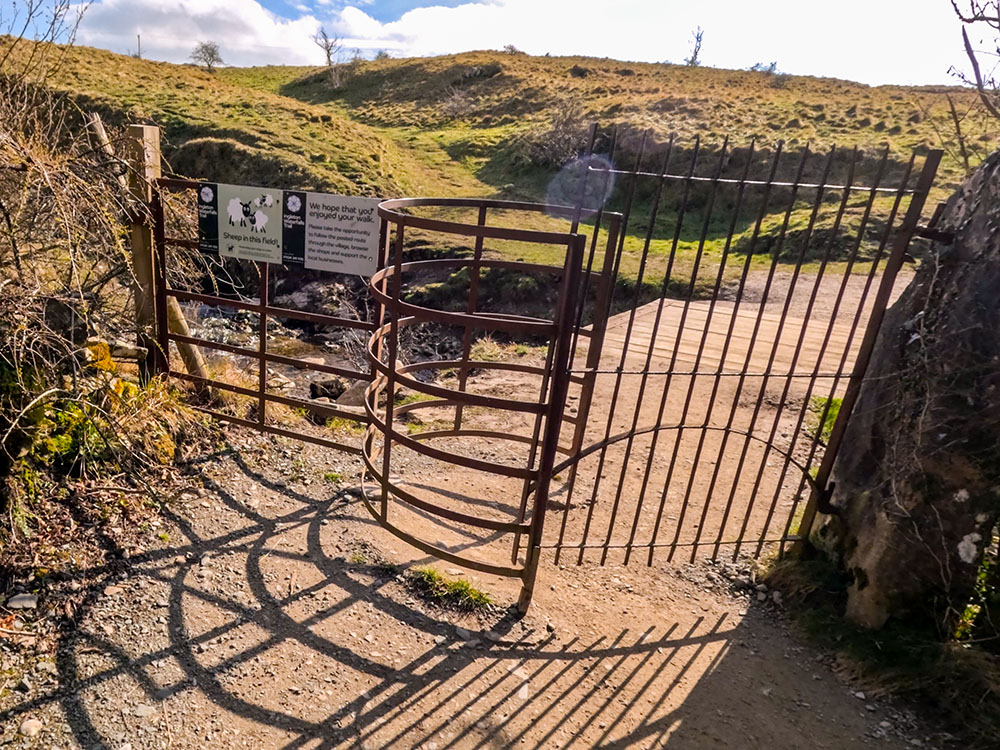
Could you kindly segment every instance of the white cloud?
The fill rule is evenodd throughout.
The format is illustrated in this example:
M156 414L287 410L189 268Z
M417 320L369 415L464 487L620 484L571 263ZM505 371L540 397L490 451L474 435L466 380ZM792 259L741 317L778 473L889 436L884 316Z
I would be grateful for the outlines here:
M143 57L185 63L197 41L210 40L218 42L224 62L233 65L275 64L320 64L323 55L310 39L321 23L309 13L294 20L280 18L263 7L255 0L102 0L95 3L86 11L77 38L80 44L106 48L118 52L135 50L137 33L141 35Z
M946 75L949 65L963 60L958 23L949 4L933 0L841 0L834 13L827 7L793 0L748 3L743 0L719 0L711 6L674 0L494 0L483 0L454 7L428 7L411 10L395 21L381 24L356 7L342 10L338 30L343 36L366 40L363 46L395 48L413 56L500 47L510 43L531 54L582 55L641 61L682 61L690 51L692 30L701 25L705 30L702 57L704 64L742 69L758 62L777 61L779 69L802 74L836 76L871 83L909 83L954 82Z
M219 43L226 61L231 64L320 63L322 55L309 39L322 20L330 30L343 38L345 48L388 49L403 55L427 55L514 45L532 54L583 55L642 61L681 61L689 53L691 31L700 24L705 30L702 59L709 66L744 68L758 62L777 61L779 69L793 73L834 76L874 83L949 83L948 66L964 61L958 25L949 4L936 0L841 0L835 10L798 0L767 0L751 4L741 0L719 0L707 11L704 5L676 0L475 0L453 7L434 6L412 9L393 22L383 23L364 10L371 0L319 0L294 0L310 4L314 11L293 20L278 17L253 0L98 0L85 15L80 42L122 51L134 48L136 33L142 33L145 56L184 62L196 40L211 39Z

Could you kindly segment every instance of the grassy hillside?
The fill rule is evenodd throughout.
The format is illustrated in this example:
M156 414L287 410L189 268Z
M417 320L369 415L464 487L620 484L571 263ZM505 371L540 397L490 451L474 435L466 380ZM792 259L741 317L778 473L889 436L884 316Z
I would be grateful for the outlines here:
M618 123L651 130L661 139L674 132L685 142L697 135L709 143L720 143L726 135L741 145L753 138L766 147L782 138L791 149L808 143L819 150L835 145L873 150L886 146L901 158L916 149L944 146L949 152L942 174L950 183L963 173L947 96L955 102L973 161L998 146L998 127L980 114L975 97L967 88L872 87L845 81L756 72L615 61L589 58L536 57L488 52L474 52L432 58L379 60L357 64L343 87L334 91L322 69L282 68L227 69L219 74L235 83L313 104L324 104L355 119L384 128L403 129L432 135L438 146L464 161L492 184L509 177L490 155L521 133L546 127L560 112L575 111L583 122Z
M727 135L735 148L725 173L738 178L750 139L756 140L758 166L764 167L779 139L786 145L779 176L789 176L807 144L817 155L807 162L806 179L819 177L827 150L834 144L861 151L856 183L868 183L883 151L888 148L890 176L901 173L912 153L943 146L947 153L932 201L945 197L965 172L947 98L952 98L959 116L971 166L998 145L998 125L980 114L972 91L958 88L870 87L850 82L775 74L579 58L556 58L483 51L421 59L390 59L345 65L342 85L333 86L325 69L282 66L222 69L212 76L192 66L149 62L87 48L72 49L54 84L74 94L82 107L101 109L111 119L151 121L164 127L169 161L179 174L225 181L376 195L498 196L541 199L558 168L559 158L539 153L537 145L550 146L556 130L577 145L590 122L623 128L617 162L630 164L640 131L650 130L657 145L645 166L655 170L669 132L678 134L673 171L683 171L696 135L708 150L700 171L712 170L718 147ZM683 275L701 244L709 268L723 250L733 196L722 191L713 217L702 217L699 187L679 240L680 259L674 271ZM671 251L673 211L664 210L652 231L651 274L663 268ZM625 242L622 276L634 277L646 229L639 209ZM496 254L555 262L558 250L513 245L489 249ZM749 198L736 225L738 250L750 236L755 206ZM811 206L797 203L789 225L793 238L807 227ZM830 194L817 219L817 237L833 222L837 196ZM775 212L763 222L762 243L768 243L781 231L781 215ZM851 201L841 231L859 222L864 202ZM849 152L839 154L832 179L844 179ZM539 217L539 227L554 228L557 220ZM678 201L668 190L663 205ZM702 222L709 228L702 246Z
M744 145L753 137L764 149L782 139L792 151L808 143L818 151L835 144L873 152L887 145L894 160L903 161L915 149L944 146L948 152L940 184L954 183L964 172L945 95L951 96L963 120L967 148L974 162L997 145L998 128L979 114L972 93L958 88L869 87L851 82L776 74L580 58L535 57L494 52L476 52L421 59L392 59L353 63L343 85L335 90L323 69L282 66L222 69L212 76L192 66L151 62L89 48L71 49L54 84L74 93L83 106L99 108L114 119L152 121L163 126L174 169L187 175L358 193L473 195L497 192L513 183L519 194L537 196L552 172L523 158L524 140L547 130L560 115L583 128L591 121L651 130L660 140L673 131L686 144L698 134L705 143L718 145L727 134L733 144Z
M396 195L413 190L410 174L414 165L401 155L392 140L369 127L316 106L260 91L251 90L193 67L145 61L90 48L71 48L52 82L55 87L71 92L82 108L99 110L113 122L154 122L163 128L167 157L177 173L219 180L281 186L292 185L346 193Z

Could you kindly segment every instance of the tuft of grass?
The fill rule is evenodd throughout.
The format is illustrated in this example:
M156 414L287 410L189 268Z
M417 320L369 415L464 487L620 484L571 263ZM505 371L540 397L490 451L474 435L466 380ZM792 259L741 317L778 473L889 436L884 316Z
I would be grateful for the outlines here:
M336 471L328 471L323 474L323 480L328 483L338 483L342 481L343 477L341 473Z
M494 601L489 595L472 586L466 579L449 579L430 566L411 569L406 578L408 587L424 599L442 606L467 611L483 610L493 605Z
M403 395L401 392L397 392L394 401L395 405L400 406L412 403L431 401L436 399L438 397L428 394L415 392Z
M855 626L843 617L848 577L825 559L786 559L773 563L763 574L761 579L771 587L784 592L786 611L799 630L825 650L834 652L841 670L873 692L895 695L923 706L956 735L966 741L962 746L971 750L985 750L996 746L996 729L1000 724L1000 655L991 653L977 644L941 640L932 626L891 620L882 630L872 631Z
M339 417L331 417L326 420L325 426L329 429L337 431L343 431L355 435L360 435L364 434L365 429L363 424L356 420Z
M351 553L348 557L348 562L359 565L367 564L368 560L367 556L364 553L355 551Z
M842 404L842 399L836 397L831 399L815 396L810 399L809 410L812 422L807 427L809 434L814 437L818 434L823 444L828 443Z

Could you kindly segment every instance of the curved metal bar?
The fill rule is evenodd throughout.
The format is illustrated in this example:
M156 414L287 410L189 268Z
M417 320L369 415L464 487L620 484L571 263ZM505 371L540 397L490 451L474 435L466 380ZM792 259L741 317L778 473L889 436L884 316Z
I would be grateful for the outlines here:
M546 371L543 367L512 362L476 360L429 360L421 362L413 363L401 367L396 370L405 373L431 369L450 369L465 364L471 368L487 370L488 369L512 371L538 375L544 375Z
M400 529L390 522L383 520L369 500L366 486L362 482L362 501L368 511L383 528L401 540L422 551L437 558L483 573L504 577L523 578L525 568L519 567L500 566L461 556L430 543L424 541Z
M620 441L648 434L671 430L697 430L712 431L739 435L745 437L749 440L758 442L766 446L769 451L773 450L787 459L802 472L807 481L814 489L818 489L814 479L808 473L808 469L792 456L789 451L785 451L776 445L763 438L746 431L723 426L674 424L649 427L639 430L628 430L589 446L553 468L552 474L556 475L566 470L588 456Z
M470 526L504 532L527 532L529 524L524 523L496 521L471 515L439 506L420 498L383 477L374 467L373 461L369 460L366 454L362 452L369 469L368 473L378 482L380 487L388 486L392 495L398 499L433 515Z
M402 368L397 368L393 373L397 384L419 392L458 402L464 405L478 406L534 414L542 413L546 405L535 402L529 402L470 393L455 390L422 382L401 372ZM378 332L369 342L370 363L377 372L387 378L391 372L389 366L375 357L374 348Z
M542 336L552 336L555 332L555 325L550 321L540 322L530 319L514 319L482 313L464 313L435 310L408 303L384 293L373 283L370 288L372 296L381 304L394 311L419 318L421 322L432 322L455 327L466 327L502 331L506 333Z
M525 480L535 477L538 473L532 470L509 466L472 458L429 446L410 436L405 435L386 423L373 409L368 409L371 421L381 434L387 435L397 443L423 455L448 463L488 473Z

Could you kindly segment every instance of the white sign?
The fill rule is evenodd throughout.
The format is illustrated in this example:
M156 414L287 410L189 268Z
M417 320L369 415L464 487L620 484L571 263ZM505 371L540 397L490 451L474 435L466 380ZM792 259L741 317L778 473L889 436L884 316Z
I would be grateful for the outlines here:
M376 210L379 200L308 192L306 199L305 264L307 268L369 276L373 274L377 266L378 238L379 231Z
M369 276L377 270L379 227L376 211L379 199L363 198L297 191L281 191L254 187L204 183L198 190L199 246L203 252L255 261L303 266L310 269Z

